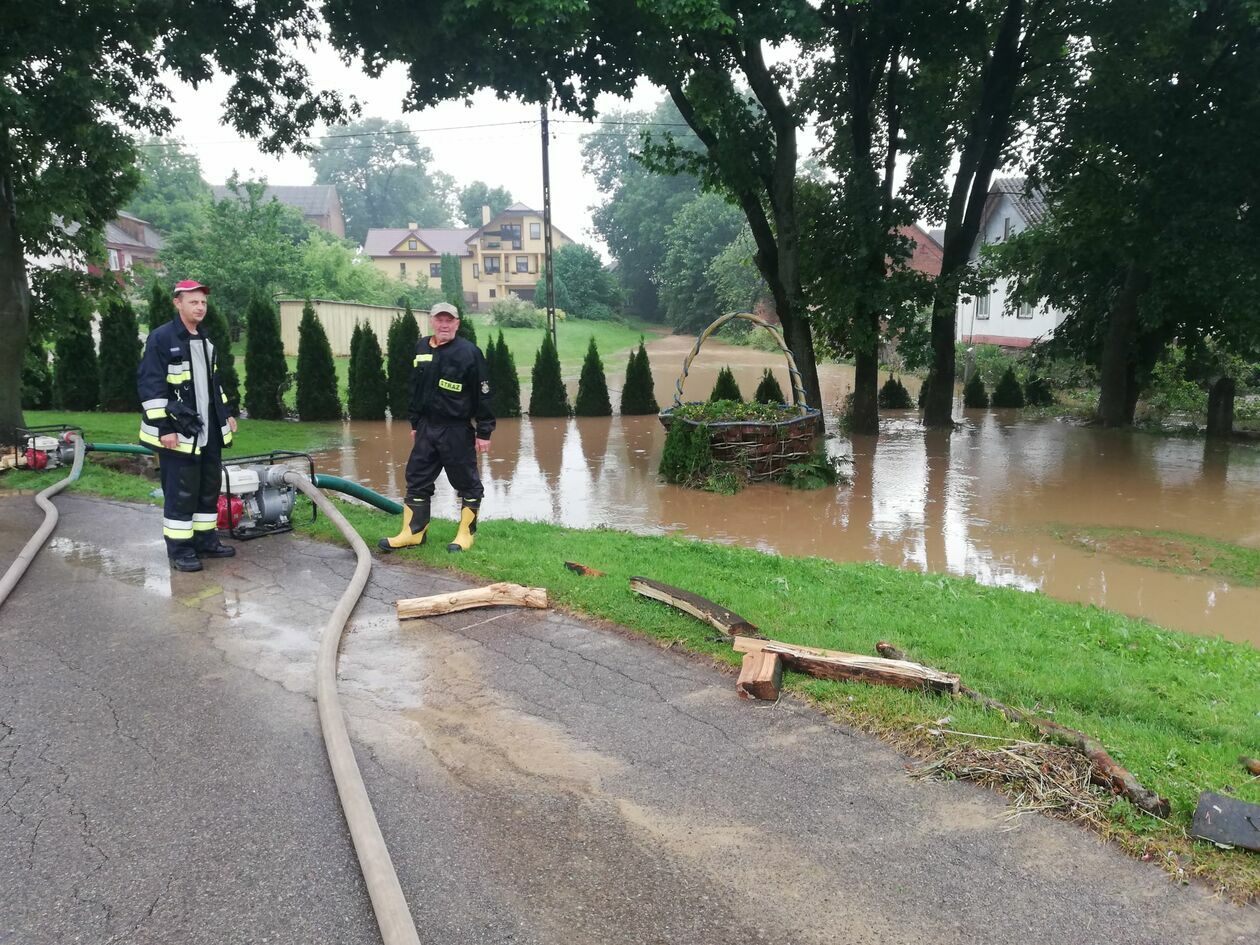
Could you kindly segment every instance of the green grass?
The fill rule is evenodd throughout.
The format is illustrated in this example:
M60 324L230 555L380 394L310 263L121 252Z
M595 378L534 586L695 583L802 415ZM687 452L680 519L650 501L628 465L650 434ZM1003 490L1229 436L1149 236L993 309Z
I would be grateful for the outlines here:
M1055 529L1055 533L1060 539L1094 552L1111 555L1128 562L1173 573L1212 575L1242 586L1260 586L1260 550L1192 534L1154 529L1094 528Z
M609 621L736 667L739 659L705 624L628 592L626 579L640 574L689 589L734 610L778 640L874 655L875 642L886 639L920 662L960 674L965 684L1007 704L1037 711L1098 738L1144 785L1170 799L1173 811L1168 823L1140 814L1123 801L1114 804L1109 832L1127 848L1204 876L1237 900L1260 899L1260 858L1185 838L1199 792L1208 789L1260 803L1260 779L1250 778L1238 763L1238 755L1260 756L1260 652L1248 646L1175 632L1104 610L956 578L907 572L872 564L842 564L811 558L793 558L672 537L647 537L609 530L576 530L536 523L495 520L485 522L472 551L456 557L443 550L455 523L435 520L431 546L394 555L393 560L547 588L557 606ZM788 674L785 683L846 723L881 735L913 753L929 746L925 728L946 715L952 730L1002 738L1033 738L1033 732L967 701L880 687L837 683ZM92 467L74 489L123 498L145 498L153 483ZM397 520L370 509L343 504L347 517L369 543L396 530ZM271 447L311 445L306 425L275 424ZM59 478L59 471L46 474L6 473L0 487L32 488ZM562 567L568 559L608 572L604 578L583 578ZM301 530L321 539L342 540L324 518Z

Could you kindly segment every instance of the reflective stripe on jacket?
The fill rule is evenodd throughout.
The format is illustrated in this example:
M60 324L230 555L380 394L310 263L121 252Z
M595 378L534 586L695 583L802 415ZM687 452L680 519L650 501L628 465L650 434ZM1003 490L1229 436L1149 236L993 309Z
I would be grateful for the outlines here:
M172 320L151 331L147 338L137 377L137 386L142 414L138 440L147 446L162 449L161 436L176 432L167 412L168 402L177 400L198 408L192 377L190 335L177 314ZM226 396L220 387L217 370L217 352L207 336L201 335L210 360L210 416L219 424L224 447L232 443L232 433L228 425L230 413ZM196 451L195 439L181 435L175 452L192 454Z

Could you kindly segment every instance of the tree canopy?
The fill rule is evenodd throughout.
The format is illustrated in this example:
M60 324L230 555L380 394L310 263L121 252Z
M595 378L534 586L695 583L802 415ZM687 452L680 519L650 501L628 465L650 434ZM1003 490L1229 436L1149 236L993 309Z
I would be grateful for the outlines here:
M421 226L442 227L450 224L450 203L454 195L454 181L449 175L431 169L432 152L422 146L404 122L366 117L330 129L307 159L316 172L316 184L335 184L341 203L347 238L361 244L368 229L376 227L405 227L412 222Z
M458 203L460 218L464 226L476 228L482 225L482 208L488 206L492 218L512 204L513 200L511 193L504 187L492 187L479 179L460 189L458 193Z

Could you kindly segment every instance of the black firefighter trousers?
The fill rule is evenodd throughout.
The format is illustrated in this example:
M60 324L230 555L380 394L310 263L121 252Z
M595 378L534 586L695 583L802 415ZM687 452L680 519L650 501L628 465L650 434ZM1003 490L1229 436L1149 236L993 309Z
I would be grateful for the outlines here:
M448 480L462 499L481 500L485 491L479 475L475 444L475 431L467 421L457 425L447 425L421 420L415 432L415 438L406 468L407 500L430 499L434 493L434 484L440 471L445 470Z
M164 499L163 514L163 532L169 557L184 557L195 554L196 548L210 543L215 537L218 497L220 492L222 437L218 428L211 426L207 443L195 454L186 454L163 449L160 453L160 476Z

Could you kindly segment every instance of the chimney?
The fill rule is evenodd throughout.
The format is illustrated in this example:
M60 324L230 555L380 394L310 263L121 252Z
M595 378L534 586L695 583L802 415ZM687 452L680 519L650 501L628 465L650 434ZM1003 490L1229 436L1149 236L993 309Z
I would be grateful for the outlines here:
M481 218L483 226L489 224L491 219L491 211L489 205L483 205L481 209Z
M416 230L418 227L417 223L413 222L409 222L408 229L412 231Z

